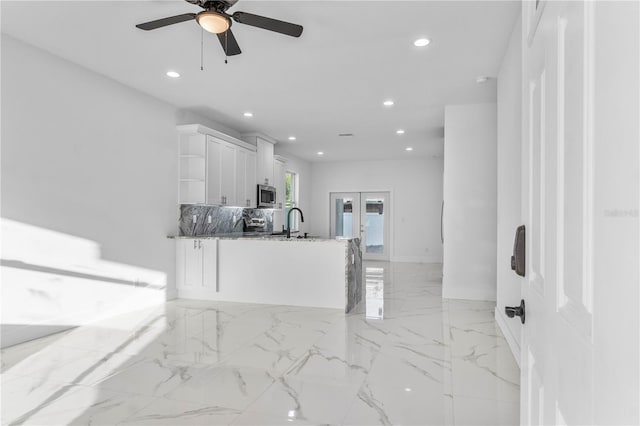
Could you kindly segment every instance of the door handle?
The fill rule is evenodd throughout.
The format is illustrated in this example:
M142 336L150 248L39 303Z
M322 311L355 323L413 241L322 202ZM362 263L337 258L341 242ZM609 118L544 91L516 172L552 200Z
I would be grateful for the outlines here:
M511 269L518 275L524 277L525 275L525 256L526 252L525 248L526 236L525 225L520 225L516 230L515 240L514 241L513 254L511 257Z
M522 324L526 323L525 322L525 301L521 299L521 303L520 306L512 307L505 307L505 314L510 318L514 318L515 316L519 316Z

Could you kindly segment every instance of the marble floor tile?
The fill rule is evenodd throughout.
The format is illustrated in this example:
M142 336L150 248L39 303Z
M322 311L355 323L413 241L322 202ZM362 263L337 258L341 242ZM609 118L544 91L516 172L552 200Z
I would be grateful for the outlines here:
M266 413L281 419L293 419L316 424L340 424L358 391L358 387L351 384L337 384L303 379L280 377L255 403L248 407L247 412Z
M151 403L155 399L151 397L98 390L90 387L80 387L58 398L49 404L36 411L31 415L23 417L24 424L41 425L101 425L118 424Z
M164 396L166 398L178 401L193 402L239 410L243 410L259 397L276 381L267 371L245 367L238 367L222 365L221 366L202 368L203 369L194 368L190 373L192 377Z
M461 426L472 425L495 426L503 425L508 426L514 426L520 424L519 419L519 402L515 401L504 401L492 399L459 397L455 397L454 414L454 423Z
M334 309L187 300L178 300L117 316L0 351L0 424L127 424L203 425L208 424L259 425L283 424L388 425L470 425L517 424L519 420L519 369L494 319L494 302L442 299L442 265L380 262L364 262L363 275L364 299L349 315Z
M117 424L124 425L166 425L170 426L181 425L229 425L240 413L240 411L224 407L213 406L189 402L178 401L162 398L158 398L145 407L141 410Z

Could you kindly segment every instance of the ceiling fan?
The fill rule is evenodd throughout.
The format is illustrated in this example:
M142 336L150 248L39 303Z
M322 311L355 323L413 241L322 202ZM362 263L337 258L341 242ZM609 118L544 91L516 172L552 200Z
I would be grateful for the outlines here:
M186 0L187 2L201 6L204 10L198 13L188 13L156 20L136 25L137 28L147 31L195 19L198 24L206 31L216 34L227 56L240 55L241 50L231 30L232 21L260 28L295 37L299 37L303 30L302 26L266 17L238 11L230 15L226 11L239 0Z

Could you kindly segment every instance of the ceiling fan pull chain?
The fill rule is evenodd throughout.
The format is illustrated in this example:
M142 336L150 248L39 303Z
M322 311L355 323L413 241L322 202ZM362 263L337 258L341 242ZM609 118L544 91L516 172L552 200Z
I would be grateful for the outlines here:
M225 64L228 64L228 53L227 55L228 49L228 35L229 31L228 29L225 33L225 50L224 48L225 54Z
M201 71L205 70L204 69L203 64L203 45L204 35L204 31L201 27Z

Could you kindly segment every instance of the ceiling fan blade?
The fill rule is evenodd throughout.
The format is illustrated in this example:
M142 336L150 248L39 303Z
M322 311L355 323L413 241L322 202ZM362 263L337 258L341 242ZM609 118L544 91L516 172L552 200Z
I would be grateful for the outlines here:
M298 37L302 34L303 28L302 26L274 19L248 13L244 12L235 12L232 16L236 22L264 29L276 32L294 37Z
M167 26L191 20L195 18L196 14L192 13L186 13L188 14L183 14L152 21L136 25L137 28L148 31Z
M227 56L233 56L242 53L240 48L230 28L225 33L221 33L217 34L219 40Z

